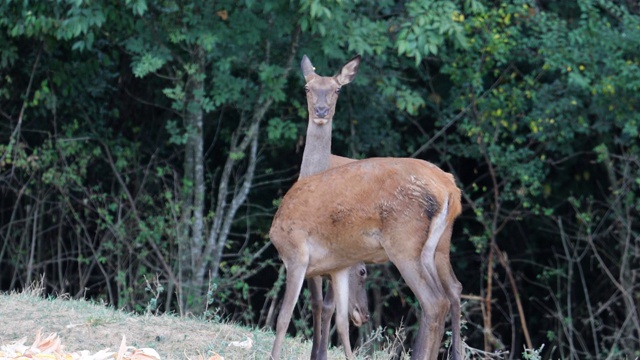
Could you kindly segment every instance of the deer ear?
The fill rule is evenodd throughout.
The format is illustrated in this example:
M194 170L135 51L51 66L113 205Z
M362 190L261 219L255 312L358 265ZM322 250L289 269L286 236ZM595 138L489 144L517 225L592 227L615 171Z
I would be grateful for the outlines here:
M315 74L313 65L309 59L305 54L302 59L301 65L301 69L304 77L307 82L308 82L310 76Z
M343 66L339 74L338 73L335 77L340 85L345 85L351 82L355 77L358 71L361 59L360 55L357 55Z

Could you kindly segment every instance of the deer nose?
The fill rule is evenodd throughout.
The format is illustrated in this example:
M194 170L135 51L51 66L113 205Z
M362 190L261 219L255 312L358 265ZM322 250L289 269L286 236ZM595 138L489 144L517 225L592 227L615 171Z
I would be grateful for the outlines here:
M327 106L318 106L314 108L315 114L317 117L321 118L325 118L329 113L330 108Z

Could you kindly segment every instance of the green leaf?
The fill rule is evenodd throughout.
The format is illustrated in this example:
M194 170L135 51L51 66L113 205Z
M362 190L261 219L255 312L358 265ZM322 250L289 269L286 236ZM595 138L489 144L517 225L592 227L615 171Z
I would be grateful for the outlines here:
M229 156L232 160L238 161L244 159L246 155L245 154L244 152L231 152L230 151Z
M132 65L132 69L135 76L140 78L158 70L166 63L167 60L149 53L146 53L141 57L135 60Z

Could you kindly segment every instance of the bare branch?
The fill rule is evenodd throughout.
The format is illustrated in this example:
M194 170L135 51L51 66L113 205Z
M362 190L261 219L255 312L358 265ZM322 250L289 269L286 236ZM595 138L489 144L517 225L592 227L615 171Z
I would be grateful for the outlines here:
M42 45L38 51L38 52L32 68L29 81L25 92L23 104L19 114L18 120L15 128L11 135L10 134L9 145L5 152L0 158L0 163L2 163L6 157L9 151L11 151L17 140L18 135L20 132L22 123L30 94L33 81L38 66L42 51Z

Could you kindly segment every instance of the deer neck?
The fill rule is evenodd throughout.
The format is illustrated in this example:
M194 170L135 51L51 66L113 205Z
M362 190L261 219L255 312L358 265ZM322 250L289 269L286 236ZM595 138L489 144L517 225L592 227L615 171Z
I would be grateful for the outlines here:
M329 168L331 152L332 119L330 119L325 125L318 125L310 118L307 130L306 141L302 161L300 173L300 178L316 174L326 170Z

